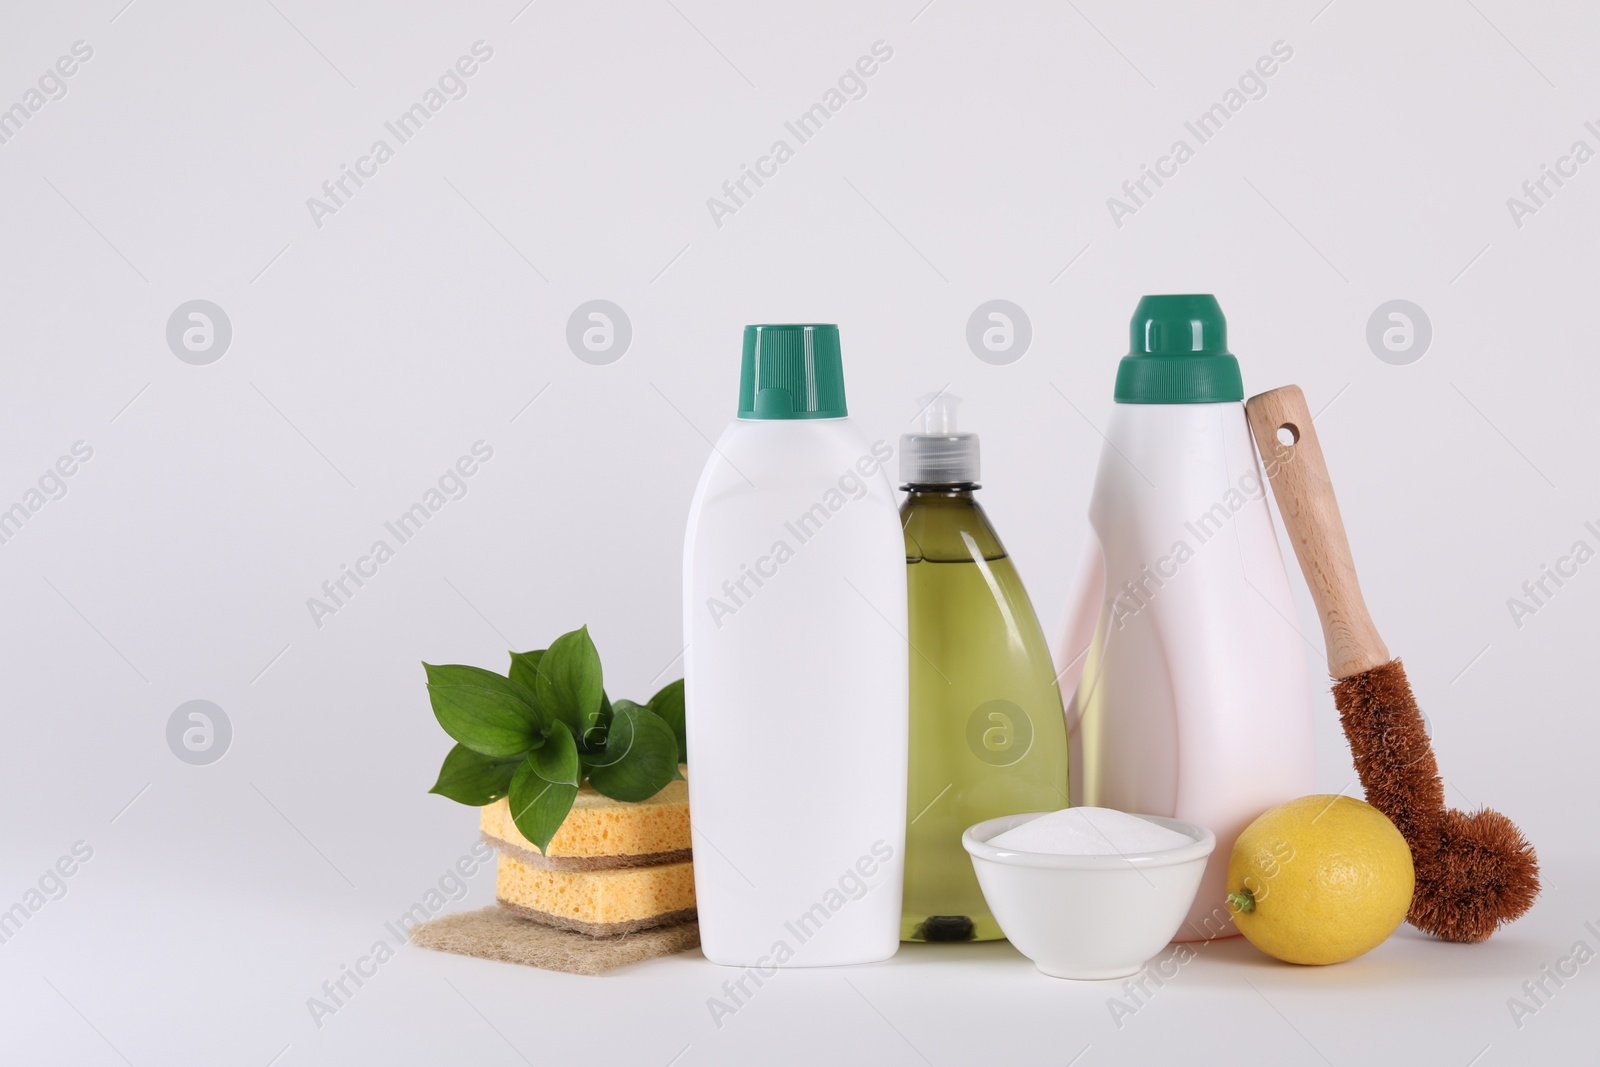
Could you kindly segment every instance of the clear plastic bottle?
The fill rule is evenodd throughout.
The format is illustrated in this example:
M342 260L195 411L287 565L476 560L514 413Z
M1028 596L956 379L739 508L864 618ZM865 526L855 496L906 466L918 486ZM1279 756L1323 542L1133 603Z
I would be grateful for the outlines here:
M955 396L923 397L923 429L901 439L901 473L907 495L901 507L907 560L910 660L910 735L906 850L901 939L911 941L995 940L1004 936L988 910L960 838L966 827L1000 815L1060 809L1068 804L1068 747L1061 697L1046 639L1015 568L975 496L979 474L977 435L955 431Z

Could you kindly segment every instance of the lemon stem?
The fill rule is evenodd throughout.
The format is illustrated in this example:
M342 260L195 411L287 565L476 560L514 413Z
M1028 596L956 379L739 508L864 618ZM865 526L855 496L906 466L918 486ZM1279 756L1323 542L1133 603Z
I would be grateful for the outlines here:
M1226 898L1227 902L1239 912L1246 913L1252 912L1255 908L1256 902L1252 891L1247 888L1240 891L1229 893Z

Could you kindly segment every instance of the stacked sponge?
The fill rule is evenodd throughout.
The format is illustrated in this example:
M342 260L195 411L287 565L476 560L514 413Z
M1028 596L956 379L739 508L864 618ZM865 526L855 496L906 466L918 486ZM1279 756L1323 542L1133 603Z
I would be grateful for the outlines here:
M480 830L484 840L498 850L497 900L502 907L535 922L600 938L690 922L696 918L686 781L676 780L645 802L622 802L606 797L585 784L579 791L569 814L543 854L515 828L507 798L481 808Z

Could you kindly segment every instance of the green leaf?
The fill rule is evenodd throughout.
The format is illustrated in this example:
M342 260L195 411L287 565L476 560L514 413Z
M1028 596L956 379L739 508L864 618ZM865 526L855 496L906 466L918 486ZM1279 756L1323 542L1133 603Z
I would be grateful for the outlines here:
M581 734L585 726L600 709L603 696L602 672L598 653L585 626L556 638L537 663L535 694L548 712L568 725L575 735Z
M510 785L510 808L514 823L523 836L544 853L570 810L579 786L548 782L539 776L534 759L531 755L517 768Z
M605 748L614 714L613 704L608 697L602 694L602 708L591 720L591 724L576 741L583 778L587 778L590 767L605 761ZM632 702L619 699L618 703L627 706Z
M441 726L452 738L478 753L493 757L506 757L525 752L536 744L542 728L548 724L548 718L538 706L537 698L523 686L493 672L476 667L457 665L434 666L424 663L432 708Z
M543 746L530 753L528 759L533 763L535 771L542 779L553 784L579 786L582 776L578 752L574 737L563 722L553 723Z
M678 742L678 762L687 763L687 752L684 683L682 678L667 685L650 698L648 708L666 722L673 732Z
M613 704L602 690L601 706L594 714L586 719L584 728L577 738L580 757L603 752L613 715Z
M642 710L643 706L634 701L624 698L620 698L613 703L613 718L618 711L622 711L630 713Z
M609 797L623 801L642 801L652 796L677 776L677 741L667 723L653 713L630 702L618 701L614 706L614 715L604 755L589 767L589 780L596 790Z
M514 772L522 759L520 755L504 758L484 756L461 744L456 744L446 756L435 784L430 791L462 804L477 806L490 804L507 794Z
M510 652L511 665L508 677L536 694L538 689L537 674L538 664L545 653L543 649L520 653Z

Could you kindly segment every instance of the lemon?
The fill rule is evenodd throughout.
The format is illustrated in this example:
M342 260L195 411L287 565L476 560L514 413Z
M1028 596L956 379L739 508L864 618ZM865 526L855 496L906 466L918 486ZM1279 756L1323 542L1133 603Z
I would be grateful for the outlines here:
M1392 822L1381 811L1362 801L1343 796L1312 795L1274 807L1255 819L1237 839L1228 865L1228 902L1238 929L1253 945L1275 958L1297 964L1321 965L1341 962L1360 956L1383 942L1406 918L1416 882L1409 846Z

